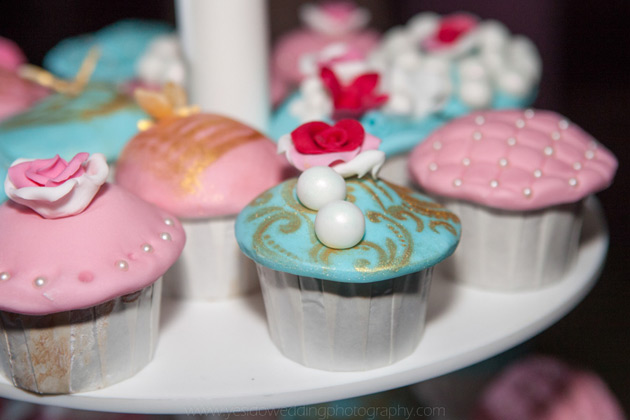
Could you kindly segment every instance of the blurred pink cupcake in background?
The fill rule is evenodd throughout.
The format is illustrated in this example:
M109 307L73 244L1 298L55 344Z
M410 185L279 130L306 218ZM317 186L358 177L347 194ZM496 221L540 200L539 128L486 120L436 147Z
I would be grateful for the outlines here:
M622 420L626 418L618 402L603 381L593 373L574 368L554 358L541 356L533 356L518 362L504 370L484 391L473 412L472 420Z
M377 32L366 28L371 16L367 9L357 7L354 3L347 1L329 1L318 4L306 4L300 10L300 17L305 27L287 33L278 40L272 52L272 98L274 103L279 103L305 76L302 69L301 61L303 57L318 53L332 44L342 44L364 56L377 46L380 36Z
M289 175L289 166L276 152L276 145L259 132L237 121L215 114L199 113L191 107L185 107L185 93L175 85L167 84L163 94L138 89L136 96L141 106L156 118L157 122L131 139L120 156L116 173L116 182L148 201L174 214L181 219L188 238L187 245L180 259L165 277L165 293L172 296L205 300L221 299L258 291L258 281L255 267L240 251L234 237L234 222L236 216L244 206L265 190L280 183Z
M32 82L22 79L18 74L18 70L20 66L26 63L26 57L19 47L12 41L0 36L0 121L26 110L50 93L47 89Z

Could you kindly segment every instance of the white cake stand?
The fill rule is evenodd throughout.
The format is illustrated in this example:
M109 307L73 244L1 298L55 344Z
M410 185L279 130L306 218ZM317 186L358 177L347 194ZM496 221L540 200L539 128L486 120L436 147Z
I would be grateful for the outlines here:
M332 373L305 368L285 358L276 350L267 333L261 296L256 296L219 303L164 302L161 336L154 361L133 378L100 391L71 395L41 397L16 389L5 379L0 379L0 396L23 401L82 409L142 413L185 414L256 410L308 404L345 398L377 392L418 382L453 371L492 356L528 339L557 321L575 306L588 292L596 281L607 251L608 235L602 211L596 199L588 202L583 238L580 243L578 264L559 283L539 291L514 294L493 293L471 289L435 279L431 292L426 332L417 350L409 357L391 366L371 371L354 373Z

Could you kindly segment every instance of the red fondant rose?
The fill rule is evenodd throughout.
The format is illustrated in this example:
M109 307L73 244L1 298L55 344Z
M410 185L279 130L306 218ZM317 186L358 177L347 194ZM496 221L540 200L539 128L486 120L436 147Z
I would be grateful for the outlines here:
M344 85L333 71L328 67L323 67L320 72L320 76L324 85L332 96L334 109L333 119L338 120L342 118L359 118L368 110L377 108L383 105L388 99L388 95L376 93L380 75L377 73L368 73L360 75L353 79L349 85Z
M339 121L333 127L324 122L312 122L304 124L293 131L291 135L294 144L297 151L304 154L322 154L326 153L350 151L357 149L363 142L365 136L365 132L362 126L358 121L349 119Z
M288 135L283 136L279 139L278 148L279 153L285 153L288 160L292 165L302 171L314 166L333 166L343 162L349 162L363 152L370 150L376 150L380 144L379 139L366 133L360 123L355 120L342 120L331 126L324 122L312 122L303 124Z
M472 15L461 13L444 17L440 22L436 32L430 37L424 40L423 47L430 51L451 48L457 45L459 41L477 27L478 19Z

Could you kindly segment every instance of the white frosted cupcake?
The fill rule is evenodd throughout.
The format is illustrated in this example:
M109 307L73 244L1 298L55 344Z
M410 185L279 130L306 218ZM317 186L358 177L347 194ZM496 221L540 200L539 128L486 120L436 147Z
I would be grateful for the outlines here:
M460 216L463 226L462 242L457 252L441 266L447 276L460 282L490 289L513 290L538 288L561 278L574 263L582 222L583 201L586 197L609 186L618 165L615 157L587 133L558 114L549 111L511 110L474 113L456 120L435 132L412 152L409 163L411 173L421 188L436 196L450 209Z
M419 344L422 335L433 266L453 252L459 240L460 226L456 216L421 194L375 178L385 153L377 150L379 140L367 135L357 120L342 120L333 126L320 122L312 122L299 127L282 143L290 161L304 172L298 179L291 179L265 192L243 209L236 221L236 238L243 252L257 263L271 337L278 349L287 357L308 367L334 371L367 370L391 364L411 354Z
M3 233L0 242L0 370L18 387L35 393L50 394L81 392L103 388L134 375L152 359L155 350L160 304L161 276L178 257L184 245L184 233L178 221L167 213L145 202L122 188L104 183L109 169L103 155L79 153L69 163L58 157L42 160L18 160L11 167L4 185L10 200L0 206L0 229Z

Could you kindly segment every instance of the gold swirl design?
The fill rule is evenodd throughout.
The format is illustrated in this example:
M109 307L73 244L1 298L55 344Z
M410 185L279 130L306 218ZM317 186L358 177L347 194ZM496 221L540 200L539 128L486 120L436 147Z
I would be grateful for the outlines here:
M457 230L452 223L460 223L457 217L436 203L420 199L411 190L382 181L355 178L347 180L347 200L355 202L358 191L368 194L378 209L364 210L365 216L373 224L384 224L391 234L386 237L382 245L365 239L353 248L344 250L330 249L321 244L315 235L313 219L316 212L301 205L295 195L296 178L287 182L281 188L280 195L286 207L273 206L265 207L271 199L267 197L251 204L257 209L247 220L264 219L255 232L253 240L254 248L262 255L272 257L277 251L287 256L292 252L281 248L274 242L270 244L270 236L267 232L273 224L282 223L276 230L284 234L294 233L306 222L309 235L308 240L310 244L307 254L308 261L328 266L332 264L336 256L359 251L363 253L373 253L375 259L365 256L357 257L352 264L356 272L367 273L382 271L396 271L410 264L414 249L414 235L423 232L426 223L433 232L440 234L439 226L457 237ZM429 217L434 220L425 222L421 216ZM298 264L303 260L295 256L294 261ZM401 202L397 200L396 196L400 197Z
M197 114L188 117L168 118L160 121L151 129L141 132L129 142L120 160L122 164L133 156L148 163L144 170L153 171L156 177L169 181L176 182L180 191L186 194L195 194L201 186L200 176L207 168L224 155L241 146L250 143L263 140L264 136L257 131L238 122L222 116L207 114ZM155 159L146 159L150 155Z

